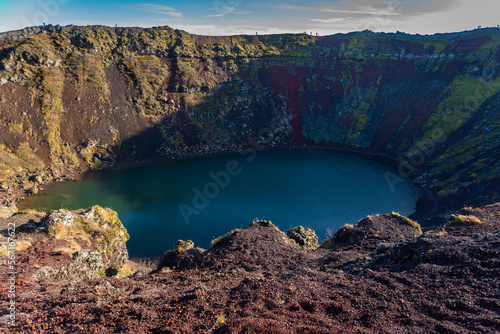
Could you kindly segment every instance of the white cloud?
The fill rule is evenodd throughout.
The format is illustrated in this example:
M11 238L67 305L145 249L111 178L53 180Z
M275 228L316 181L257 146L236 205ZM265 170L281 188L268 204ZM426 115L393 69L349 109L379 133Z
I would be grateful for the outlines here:
M396 19L402 16L400 8L389 2L386 7L363 6L337 7L306 7L287 5L276 6L276 8L288 10L307 12L314 12L316 17L309 20L315 22L329 23L338 22L340 18L350 19L351 18L357 18L361 20L365 18L383 17Z
M179 12L174 8L166 6L154 4L134 4L130 5L121 5L120 7L128 9L141 11L157 13L159 14L177 17L183 17L183 14Z
M345 14L349 14L372 15L401 15L400 13L393 9L389 8L381 9L369 6L365 6L367 7L361 7L360 6L358 10L339 10L331 8L323 8L319 11L324 12L332 13Z
M245 15L254 13L252 12L247 12L239 10L235 7L227 7L223 9L225 10L224 11L217 14L209 15L204 16L204 18L218 17L222 17L228 14L234 14Z
M313 22L317 22L327 24L336 23L344 21L349 19L352 17L348 17L344 18L340 18L322 19L318 19L314 18L308 19Z
M212 36L219 36L242 35L255 35L257 31L261 35L268 34L279 34L287 31L279 27L259 26L248 26L229 25L227 26L211 24L202 25L192 24L181 24L171 27L177 29L183 30L189 33L194 34Z
M443 0L439 1L431 0L380 0L376 1L370 0L340 0L335 5L329 6L325 6L323 1L320 5L315 6L277 5L271 5L272 8L295 11L323 12L328 13L343 14L362 15L423 15L427 13L435 13L450 10L461 6L465 0Z

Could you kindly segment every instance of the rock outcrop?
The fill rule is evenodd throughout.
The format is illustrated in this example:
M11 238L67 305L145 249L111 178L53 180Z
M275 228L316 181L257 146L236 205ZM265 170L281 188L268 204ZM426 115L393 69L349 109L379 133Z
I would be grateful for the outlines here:
M94 250L82 250L74 254L74 261L65 267L58 269L54 269L50 267L44 267L38 270L35 274L35 278L38 280L63 280L71 282L78 282L99 277L101 276L101 278L105 268L101 253Z
M307 249L313 249L319 247L318 238L315 232L311 228L299 226L289 230L286 234L289 238L293 240L298 244Z
M38 265L43 266L32 275L38 280L56 280L60 279L76 282L99 277L116 275L128 259L128 252L126 246L129 235L119 219L116 212L110 209L95 206L87 210L82 210L74 212L66 210L56 210L49 213L38 222L32 221L20 227L19 231L24 234L35 238L39 242L35 243L36 248L43 249L43 254L52 254L60 257L56 265L51 264L43 265L49 259L42 257Z

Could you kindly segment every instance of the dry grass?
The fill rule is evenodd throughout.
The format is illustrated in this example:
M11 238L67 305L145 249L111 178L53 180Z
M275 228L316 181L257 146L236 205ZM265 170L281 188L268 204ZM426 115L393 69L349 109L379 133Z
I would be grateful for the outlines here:
M223 310L217 315L215 324L212 327L210 331L212 331L219 328L226 323L227 319L224 311Z
M157 269L159 264L161 260L161 258L131 258L133 259L128 260L136 266L134 268L135 272L140 270L147 274Z
M89 236L80 226L76 225L70 225L68 226L60 223L56 223L51 225L48 232L50 237L58 239L62 239L66 240L78 238L89 242Z
M79 224L83 229L83 231L89 234L103 234L104 232L104 230L95 222L91 220L85 219L81 219L80 221L79 219Z
M28 143L21 142L17 148L11 149L4 144L0 143L0 181L6 181L10 176L28 169L37 170L43 168L43 164L34 151L30 148Z
M32 245L32 240L29 238L23 238L21 239L17 239L16 246L15 244L14 251L16 252L21 251L28 248ZM9 244L5 244L1 246L0 247L0 257L6 257L10 255L9 252L11 250L8 245Z
M46 213L45 212L41 212L31 209L23 209L25 210L20 210L16 213L21 214L35 214L42 217L46 215Z
M218 243L227 237L231 236L234 232L239 231L239 229L235 229L223 235L216 238L211 241L210 248L211 248L215 247Z
M70 254L81 251L82 249L82 248L75 240L71 239L68 239L70 240L66 240L71 244L67 247L64 247L55 249L54 251L57 252L62 252Z
M227 320L224 311L220 311L222 312L217 316L217 326L219 326L223 325L226 321Z
M348 231L354 228L354 225L348 224L346 224L342 227L334 234L329 238L322 241L321 247L324 248L328 248L326 249L333 247L334 243L334 239L338 238L342 238Z
M342 227L341 227L337 233L344 233L353 228L354 228L354 225L348 224L346 224Z
M471 225L482 224L481 220L475 216L469 215L451 215L449 224L469 224Z
M165 267L163 268L159 271L161 274L167 274L173 272L173 270L168 267Z
M393 217L402 219L405 222L414 229L421 235L422 233L421 225L416 222L407 217L403 216L396 212L392 212L391 215Z
M440 226L436 228L428 231L425 233L432 234L443 235L447 234L447 232L445 226Z
M119 271L117 275L118 278L124 278L129 276L135 273L136 271L140 270L138 267L137 263L136 263L132 261L128 260L122 267Z

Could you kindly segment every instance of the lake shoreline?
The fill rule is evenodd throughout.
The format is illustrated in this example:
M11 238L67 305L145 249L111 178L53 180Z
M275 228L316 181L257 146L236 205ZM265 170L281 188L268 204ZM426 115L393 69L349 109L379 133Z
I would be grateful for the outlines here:
M226 154L250 152L295 151L317 151L341 153L379 162L396 171L401 164L401 158L387 153L375 152L362 149L344 147L339 145L324 145L320 146L303 144L305 145L284 145L269 147L242 147L238 148L232 147L194 147L190 150L179 154L172 154L168 156L158 157L139 161L117 162L112 166L103 170L123 170L160 164L171 161L176 161L220 154ZM417 185L422 190L422 194L416 205L416 211L410 215L410 218L423 222L444 210L439 208L443 205L432 191ZM87 173L91 173L100 170L82 169L79 171L67 172L64 179L44 185L46 187L60 182L77 181L84 177ZM9 197L11 203L22 203L25 198L32 195L23 190L17 189L12 192ZM413 175L420 175L420 173L416 168L412 168ZM200 155L200 151L205 152Z

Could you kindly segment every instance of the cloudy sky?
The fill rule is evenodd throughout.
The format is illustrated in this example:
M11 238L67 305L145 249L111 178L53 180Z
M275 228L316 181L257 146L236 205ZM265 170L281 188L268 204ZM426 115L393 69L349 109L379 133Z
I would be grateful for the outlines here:
M500 0L335 0L325 1L229 0L184 0L180 1L156 0L138 1L134 0L0 0L0 31L7 31L45 23L65 25L72 24L80 25L137 26L146 27L166 25L193 33L210 35L253 34L263 34L289 32L296 33L307 31L324 35L369 29L375 31L393 32L398 31L410 33L431 34L439 32L451 32L475 29L479 26L490 27L500 25Z

